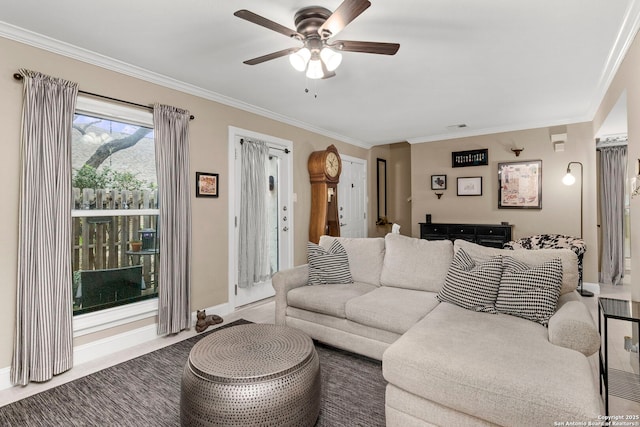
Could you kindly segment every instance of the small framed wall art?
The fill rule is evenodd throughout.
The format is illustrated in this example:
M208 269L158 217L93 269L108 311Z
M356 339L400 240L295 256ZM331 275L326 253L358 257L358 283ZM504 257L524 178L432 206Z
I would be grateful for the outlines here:
M445 190L447 187L447 179L446 175L431 175L431 189L434 190Z
M499 191L498 208L533 209L541 209L542 189L542 160L530 160L530 161L498 163Z
M482 196L482 177L457 177L457 196Z
M488 149L479 149L475 150L471 150L455 152L452 152L452 167L483 166L488 165Z
M219 195L218 188L219 190L219 175L214 173L196 172L196 197L212 197L217 198Z

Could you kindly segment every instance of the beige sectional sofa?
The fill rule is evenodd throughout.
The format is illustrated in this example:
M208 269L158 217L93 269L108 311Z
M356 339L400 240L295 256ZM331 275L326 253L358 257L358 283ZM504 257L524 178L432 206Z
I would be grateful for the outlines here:
M386 397L386 421L388 426L470 425L538 426L570 421L581 422L596 420L601 411L601 400L588 357L598 351L600 339L591 316L575 291L578 281L577 258L570 250L506 251L484 247L463 241L428 241L389 233L385 238L337 239L346 250L353 283L307 286L308 264L275 274L273 284L276 291L276 323L289 325L304 331L316 340L382 361L383 375L388 382ZM438 299L454 255L460 248L479 263L496 255L507 255L533 265L559 257L562 261L562 284L556 310L546 326L514 315L477 312ZM319 244L327 249L335 238L323 236Z

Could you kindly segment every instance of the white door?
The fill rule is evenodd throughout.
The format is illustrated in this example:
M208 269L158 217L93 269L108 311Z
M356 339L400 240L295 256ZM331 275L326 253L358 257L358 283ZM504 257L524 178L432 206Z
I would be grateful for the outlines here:
M275 293L270 280L256 283L251 288L241 288L237 286L238 268L238 248L239 236L237 222L240 218L241 170L241 158L240 151L242 138L252 136L256 139L265 141L270 148L268 164L268 196L269 218L267 226L269 230L269 254L271 270L271 275L282 269L292 268L293 226L293 211L290 202L292 198L292 160L291 143L265 135L257 135L251 132L230 128L236 132L233 137L233 168L234 174L233 195L233 214L232 219L234 242L230 247L230 263L234 264L230 272L231 285L230 300L235 308L273 296Z
M343 237L367 237L367 223L366 204L367 200L366 191L366 160L355 158L348 156L341 156L342 164L342 172L340 176L340 181L338 185L338 205L340 225L340 235Z

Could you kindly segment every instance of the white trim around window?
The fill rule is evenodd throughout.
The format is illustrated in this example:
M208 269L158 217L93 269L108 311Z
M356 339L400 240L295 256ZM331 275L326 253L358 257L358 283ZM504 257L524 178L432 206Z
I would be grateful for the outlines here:
M88 313L73 316L73 324L74 338L108 329L136 321L145 319L157 316L158 304L157 297L151 299Z

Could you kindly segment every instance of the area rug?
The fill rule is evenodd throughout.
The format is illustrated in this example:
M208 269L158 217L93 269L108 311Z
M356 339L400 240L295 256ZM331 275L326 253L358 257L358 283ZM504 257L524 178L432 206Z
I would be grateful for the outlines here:
M179 408L181 376L190 350L196 342L211 333L216 333L218 329L199 335L24 399L0 408L0 426L180 426ZM320 344L315 342L320 361L322 381L322 398L321 409L316 427L359 426L373 427L385 425L384 404L385 382L382 376L380 362ZM240 320L221 327L230 327L251 322Z

